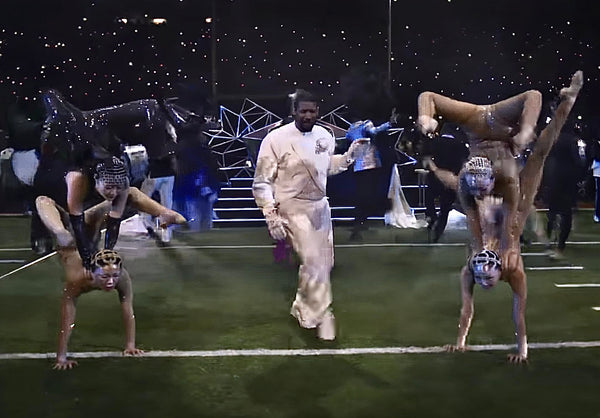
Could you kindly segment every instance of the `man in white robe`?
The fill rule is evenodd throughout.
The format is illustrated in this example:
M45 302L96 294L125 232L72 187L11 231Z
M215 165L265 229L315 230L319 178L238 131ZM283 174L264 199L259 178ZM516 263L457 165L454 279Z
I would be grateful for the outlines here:
M369 140L355 141L344 155L334 155L335 139L325 128L315 125L319 112L317 99L306 91L298 90L293 103L293 121L269 133L262 141L258 156L253 185L253 192L257 205L264 214L271 237L276 240L288 239L301 260L297 293L290 312L303 328L317 328L319 338L326 340L335 340L335 320L330 306L332 301L330 274L334 262L333 235L330 209L326 195L327 176L343 172L355 161L352 157L360 146L366 144Z

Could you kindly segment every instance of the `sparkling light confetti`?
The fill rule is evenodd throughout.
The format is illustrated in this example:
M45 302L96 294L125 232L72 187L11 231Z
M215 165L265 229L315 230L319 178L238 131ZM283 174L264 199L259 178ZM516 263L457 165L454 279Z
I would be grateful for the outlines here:
M437 91L459 99L482 103L496 101L530 88L539 89L549 101L577 68L584 71L586 85L576 105L586 124L600 117L590 100L599 89L600 66L597 60L600 37L599 15L582 0L562 5L510 0L496 4L474 1L426 0L417 4L371 0L287 3L285 9L278 0L238 0L216 1L214 11L211 2L187 2L179 0L150 0L142 2L107 0L102 2L83 0L61 9L56 3L39 2L25 13L4 3L0 35L0 106L6 106L20 97L35 97L40 89L51 86L65 93L68 99L88 109L143 98L158 98L173 95L178 85L188 83L202 86L207 96L216 91L215 107L230 99L229 106L236 106L247 97L278 102L297 87L309 88L329 102L330 107L339 105L343 99L341 79L354 71L365 68L377 78L387 83L401 113L414 115L417 95L424 90ZM391 3L391 22L387 17Z

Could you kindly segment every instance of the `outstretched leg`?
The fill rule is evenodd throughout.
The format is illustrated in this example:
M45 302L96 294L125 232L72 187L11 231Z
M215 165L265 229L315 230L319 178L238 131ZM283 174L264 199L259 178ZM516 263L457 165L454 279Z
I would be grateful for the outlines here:
M154 217L158 217L160 226L163 227L173 224L185 224L186 220L182 215L160 204L143 193L138 189L134 187L130 187L129 190L127 203L138 210L149 214Z
M553 118L540 134L533 150L520 174L520 179L521 197L519 207L520 211L524 210L526 204L528 208L532 203L540 183L543 171L543 165L547 156L558 137L563 126L574 104L578 94L583 85L583 75L582 71L577 71L573 76L569 87L561 89L560 94L561 102L556 109Z
M530 142L534 139L534 131L541 108L542 100L541 93L535 90L530 90L491 105L478 105L466 102L457 101L433 92L425 92L420 94L418 100L418 115L417 127L424 135L431 135L438 129L438 123L433 117L439 116L450 122L458 124L472 135L477 140L510 142L514 152L519 152Z
M440 116L450 122L456 123L468 129L484 122L484 120L480 117L483 106L476 105L471 103L458 101L433 92L422 92L418 98L418 113L417 128L425 135L431 135L437 130L438 124L434 117Z

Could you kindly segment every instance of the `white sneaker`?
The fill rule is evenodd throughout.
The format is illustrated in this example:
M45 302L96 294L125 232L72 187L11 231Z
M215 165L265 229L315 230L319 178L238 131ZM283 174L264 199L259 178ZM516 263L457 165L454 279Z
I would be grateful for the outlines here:
M335 339L335 317L331 312L327 312L324 317L321 323L318 325L317 330L318 338L323 340L332 341Z
M593 217L593 221L596 223L600 223L600 218L598 216L594 215Z

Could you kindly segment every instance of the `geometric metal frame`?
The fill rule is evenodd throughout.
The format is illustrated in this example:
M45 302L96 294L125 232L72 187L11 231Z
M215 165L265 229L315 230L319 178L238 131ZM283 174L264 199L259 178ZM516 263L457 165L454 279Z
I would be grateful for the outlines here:
M282 123L283 119L246 97L239 113L232 111L224 106L220 106L219 115L219 128L203 132L209 137L209 146L212 152L216 155L219 168L229 183L231 178L253 178L256 164L256 156L261 142L270 130ZM338 141L345 140L345 135L351 123L342 116L347 105L342 105L323 115L316 123L326 128ZM415 164L416 160L404 153L396 146L396 151L405 162L404 164ZM397 146L404 130L403 128L392 128L387 131L388 135L398 135Z
M224 174L228 181L232 178L254 177L255 156L253 152L255 147L249 146L248 141L256 141L256 149L264 137L268 132L268 128L277 125L283 119L251 100L246 98L239 113L233 111L221 105L219 115L220 129L203 132L210 138L208 143L211 150L216 156L220 171Z

